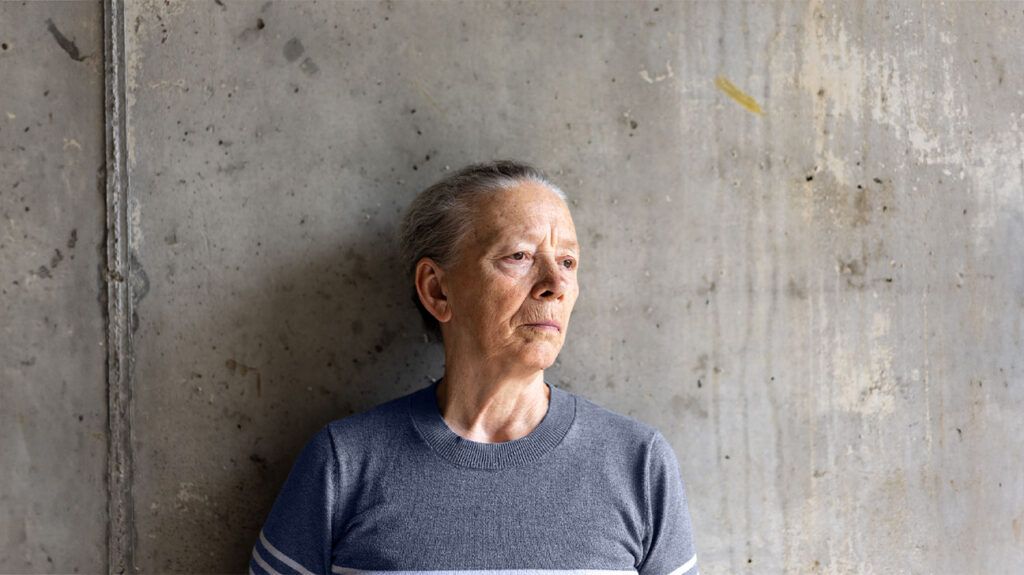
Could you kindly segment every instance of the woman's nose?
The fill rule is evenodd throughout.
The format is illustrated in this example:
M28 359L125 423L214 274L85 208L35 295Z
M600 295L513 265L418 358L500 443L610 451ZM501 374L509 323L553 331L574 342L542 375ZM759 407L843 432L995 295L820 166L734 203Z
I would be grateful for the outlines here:
M541 269L537 283L534 287L534 296L540 298L553 298L561 297L567 288L567 281L558 267L558 262L552 258L538 258L539 265Z

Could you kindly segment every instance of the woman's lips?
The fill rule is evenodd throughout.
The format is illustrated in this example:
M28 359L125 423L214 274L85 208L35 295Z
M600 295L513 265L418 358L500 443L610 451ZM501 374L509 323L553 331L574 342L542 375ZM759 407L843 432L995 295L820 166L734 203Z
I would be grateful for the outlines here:
M545 322L543 323L531 324L527 324L527 327L530 327L546 331L559 332L561 331L560 326L554 323L550 322Z

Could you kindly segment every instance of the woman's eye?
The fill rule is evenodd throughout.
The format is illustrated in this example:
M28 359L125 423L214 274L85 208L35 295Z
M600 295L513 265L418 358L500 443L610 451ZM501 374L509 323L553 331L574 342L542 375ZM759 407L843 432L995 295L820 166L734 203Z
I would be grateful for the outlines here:
M522 261L528 256L527 252L517 252L507 257L516 261ZM572 258L568 258L562 261L565 268L571 270L576 268L577 262ZM568 265L564 265L567 261Z

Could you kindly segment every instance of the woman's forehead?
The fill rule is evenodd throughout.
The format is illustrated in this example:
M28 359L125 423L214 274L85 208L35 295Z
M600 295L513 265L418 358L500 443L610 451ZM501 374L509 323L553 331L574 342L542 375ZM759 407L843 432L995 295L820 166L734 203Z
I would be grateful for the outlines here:
M472 222L477 241L488 243L508 241L514 239L541 239L552 234L556 235L560 244L565 243L577 248L574 225L571 215L564 201L547 188L530 182L519 187L488 195L482 198Z
M490 219L487 223L481 222L477 227L476 234L478 241L487 245L520 241L539 242L553 235L556 239L559 246L579 249L574 227L570 217L547 217L535 214L531 214L524 217L509 216Z
M479 219L500 224L528 226L543 225L546 221L561 220L571 224L571 215L565 202L548 188L539 185L525 184L519 187L486 195L479 198L476 212L484 217Z

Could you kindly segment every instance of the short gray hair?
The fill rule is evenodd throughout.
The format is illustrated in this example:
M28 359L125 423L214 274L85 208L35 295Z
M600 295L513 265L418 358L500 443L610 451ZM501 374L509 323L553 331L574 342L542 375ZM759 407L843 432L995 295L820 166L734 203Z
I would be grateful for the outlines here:
M400 259L406 281L412 283L412 299L420 313L427 331L437 341L442 341L440 324L422 304L415 286L415 271L417 263L424 257L429 257L445 270L459 261L461 241L472 225L476 200L493 192L510 189L527 182L534 182L546 186L568 205L567 195L540 170L528 164L512 160L494 160L488 162L471 164L445 177L419 193L406 210L399 229Z

